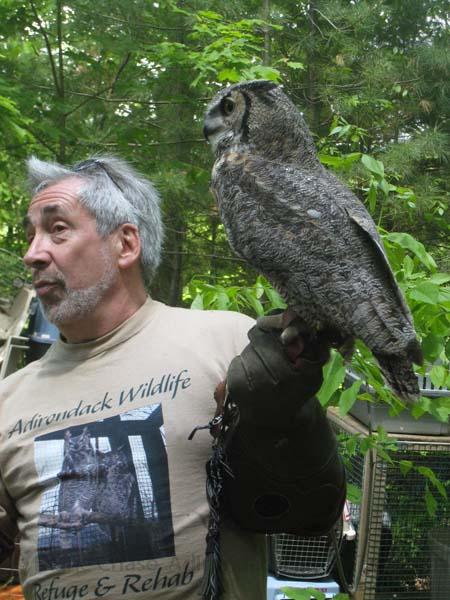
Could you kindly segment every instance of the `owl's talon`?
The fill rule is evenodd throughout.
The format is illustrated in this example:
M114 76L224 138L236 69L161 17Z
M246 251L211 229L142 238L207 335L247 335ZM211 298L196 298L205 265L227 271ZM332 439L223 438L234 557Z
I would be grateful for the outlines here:
M283 330L280 336L281 341L283 345L288 345L298 338L300 333L300 328L294 324L290 324Z
M279 330L283 329L283 313L278 314L268 315L258 317L257 322L256 321L258 327L264 330Z

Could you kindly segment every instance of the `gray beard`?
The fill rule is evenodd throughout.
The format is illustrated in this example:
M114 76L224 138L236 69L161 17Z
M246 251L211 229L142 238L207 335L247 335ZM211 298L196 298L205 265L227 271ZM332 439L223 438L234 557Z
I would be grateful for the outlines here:
M96 283L89 287L81 289L73 289L65 287L65 298L54 304L46 304L41 301L43 309L47 319L52 323L58 327L71 322L77 321L90 315L95 310L102 299L110 289L116 276L116 271L109 262L105 259L105 269L103 275ZM60 273L59 275L60 281L64 281Z

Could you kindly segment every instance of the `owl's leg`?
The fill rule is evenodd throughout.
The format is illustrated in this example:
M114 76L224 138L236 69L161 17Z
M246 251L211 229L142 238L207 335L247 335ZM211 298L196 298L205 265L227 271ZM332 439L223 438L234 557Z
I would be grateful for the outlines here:
M347 336L349 337L344 338L342 342L338 348L339 353L343 356L345 362L348 363L351 361L352 356L355 351L355 338L351 336Z
M285 310L274 314L266 315L257 319L258 326L267 330L281 330L280 338L283 344L284 345L288 345L299 337L311 337L311 326L299 316L299 314L295 309L295 307L289 307Z
M316 361L320 360L326 362L329 351L329 344L323 336L308 322L300 315L297 307L293 306L285 310L278 313L259 318L257 322L259 327L266 330L274 330L280 332L280 340L284 347L286 353L293 364L296 365L299 359L304 359L312 361Z

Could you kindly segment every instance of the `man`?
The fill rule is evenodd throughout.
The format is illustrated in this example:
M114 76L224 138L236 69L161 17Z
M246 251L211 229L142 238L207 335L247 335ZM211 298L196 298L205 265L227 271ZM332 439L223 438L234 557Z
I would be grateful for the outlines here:
M211 438L203 431L188 439L195 427L207 423L214 414L212 395L217 384L224 379L231 361L248 343L246 335L253 322L246 316L234 313L193 311L168 307L147 297L146 288L159 262L162 233L158 196L152 185L120 159L105 157L86 160L71 169L31 158L28 165L33 195L24 224L29 247L24 260L32 272L34 286L48 318L59 327L61 336L44 358L7 378L0 387L0 546L6 548L19 528L21 542L20 575L26 599L129 598L194 600L200 594L209 510L205 496L205 463L211 452ZM239 526L242 487L247 499L254 485L248 471L238 472L249 452L244 449L246 414L243 406L241 428L237 427L235 461L237 477L229 483L226 501L234 518L223 516L220 535L224 600L262 600L265 596L266 559L264 537L246 530L247 516ZM248 397L257 402L261 389L251 395L241 371L254 370L254 382L264 377L265 367L246 355L234 360L228 385L237 402ZM334 519L341 500L335 500L318 515ZM308 462L315 478L316 466L313 447ZM321 419L306 417L310 430Z

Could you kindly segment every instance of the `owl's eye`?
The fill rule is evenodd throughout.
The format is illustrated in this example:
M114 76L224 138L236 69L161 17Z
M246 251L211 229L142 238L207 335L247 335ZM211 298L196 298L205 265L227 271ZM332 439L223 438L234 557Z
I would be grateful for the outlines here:
M225 115L229 115L233 112L235 105L234 101L231 98L227 97L222 101L222 109Z

